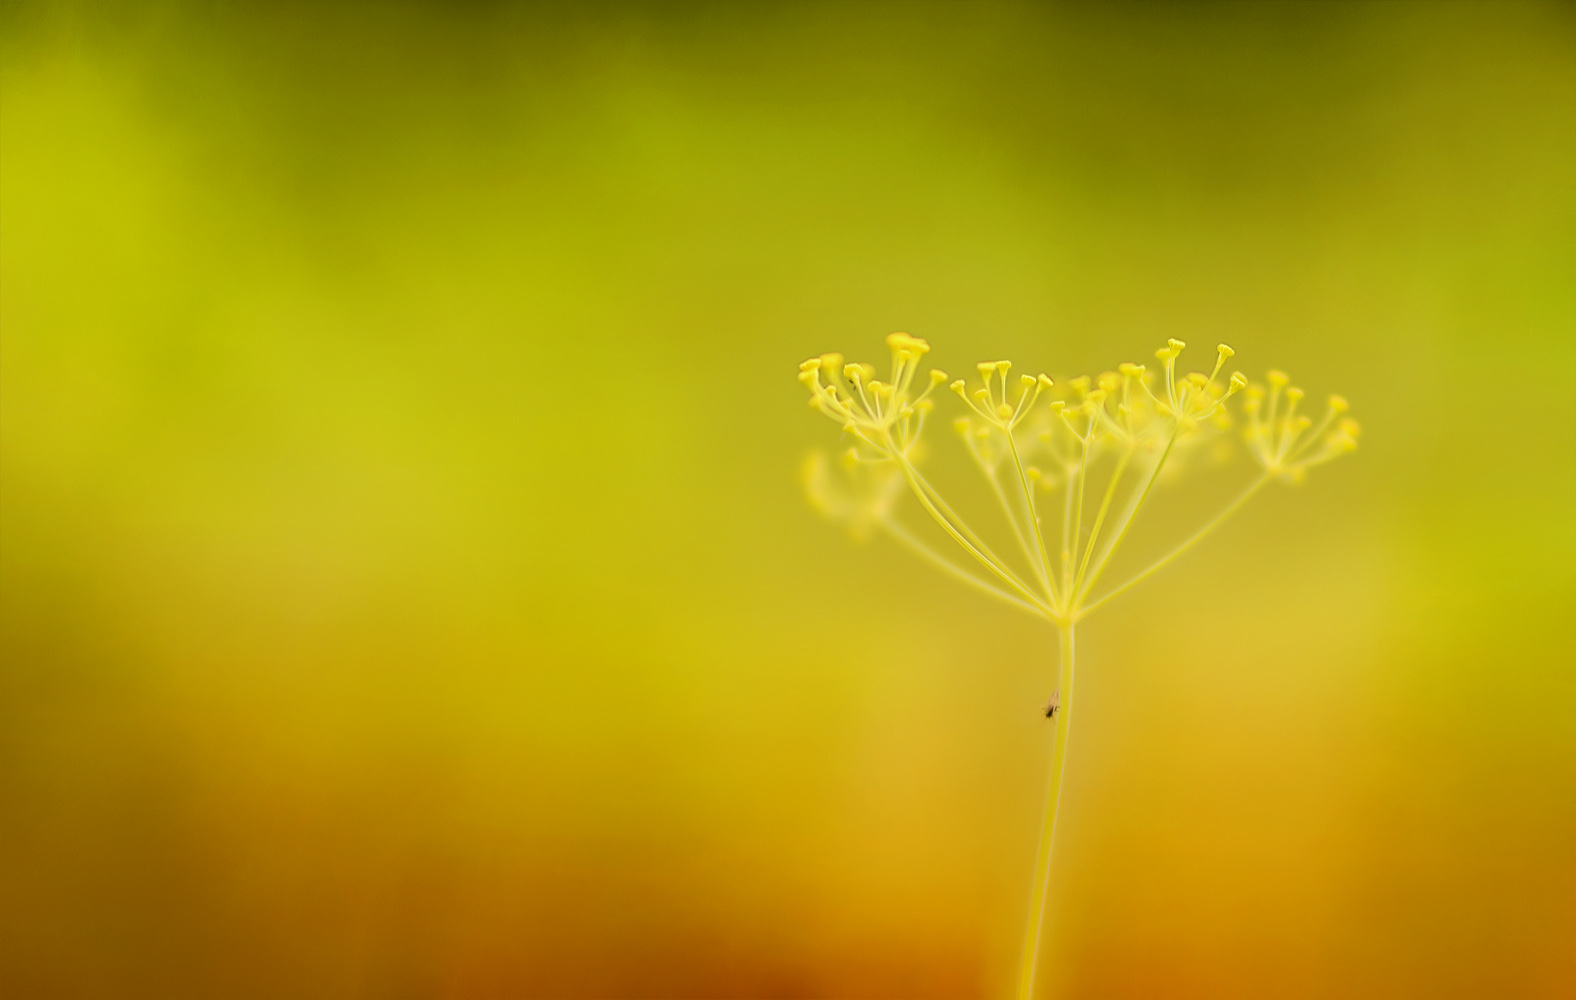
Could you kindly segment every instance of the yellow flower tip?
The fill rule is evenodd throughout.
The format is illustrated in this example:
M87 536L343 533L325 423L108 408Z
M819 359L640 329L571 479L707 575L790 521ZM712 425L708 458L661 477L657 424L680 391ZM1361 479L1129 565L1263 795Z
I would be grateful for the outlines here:
M1167 348L1175 354L1179 354L1186 346L1185 342L1175 338L1170 338L1167 342Z
M1040 373L1037 380L1042 389L1050 389L1054 384L1054 380L1044 373Z
M1289 400L1295 402L1300 401L1305 395L1302 389L1295 387L1291 387L1286 390L1286 395Z
M1246 387L1245 393L1249 401L1255 404L1262 400L1265 394L1263 387L1255 384L1251 384Z
M845 468L852 468L858 464L858 456L856 448L850 448L841 455L841 461Z
M810 408L817 411L821 411L823 408L822 400L820 396L812 396L808 401Z
M1348 402L1344 397L1337 395L1331 395L1328 400L1328 405L1331 411L1335 413L1341 413L1346 412L1349 408Z
M1229 381L1229 392L1235 393L1242 390L1247 387L1247 379L1241 372L1233 372Z
M835 378L843 369L844 357L839 353L831 352L822 355L819 360L821 369L830 373Z
M895 352L906 352L917 357L929 352L930 348L927 341L901 332L895 332L888 335L885 339L887 346Z
M932 386L938 386L947 380L947 373L938 369L932 369L929 373L929 378Z
M974 400L983 403L988 403L991 397L986 389L977 389L972 395Z
M1020 383L1025 390L1033 389L1038 383L1036 378L1031 375L1025 374L1020 377Z
M1025 469L1025 476L1032 482L1036 482L1042 478L1043 474L1039 468L1031 465Z
M962 378L953 382L949 385L949 389L957 394L962 398L966 398L966 384Z
M1121 376L1115 372L1104 372L1097 378L1097 384L1101 390L1107 393L1113 392L1121 385Z
M925 399L917 402L912 409L922 414L929 414L934 408L934 400Z
M1189 373L1185 376L1185 380L1195 386L1201 388L1209 382L1208 376L1203 373L1194 371Z
M1340 421L1339 428L1340 432L1351 438L1355 439L1360 436L1361 430L1360 426L1357 421L1348 418Z
M1053 416L1061 413L1065 407L1065 401L1057 400L1050 403L1050 411Z
M978 362L976 367L982 377L988 380L995 370L996 366L994 362Z
M814 371L820 368L822 360L818 357L812 357L800 363L799 368L799 372L805 372Z
M1155 357L1162 362L1169 362L1177 356L1177 352L1169 348L1161 348L1155 352Z
M1103 388L1098 388L1089 393L1086 400L1086 406L1091 408L1086 412L1093 412L1106 397L1108 392Z
M1005 376L1012 366L1012 361L1003 360L995 363L995 367L998 372Z
M797 376L798 381L808 387L813 388L819 384L818 370L814 369L802 369Z
M996 412L999 419L1005 421L1011 418L1014 412L1013 407L1006 403L1001 403L996 408Z
M1086 393L1091 385L1091 380L1089 376L1085 375L1072 379L1068 384L1080 394Z
M1118 367L1118 371L1121 375L1129 377L1138 377L1142 375L1145 369L1144 366L1129 362L1123 362Z
M954 430L963 435L967 435L970 431L971 425L969 418L965 417L961 417L954 420L953 424Z
M1288 382L1290 377L1280 370L1272 370L1267 373L1266 378L1273 387L1284 387Z
M1217 345L1217 351L1219 358L1223 361L1234 356L1235 351L1226 344L1222 343Z

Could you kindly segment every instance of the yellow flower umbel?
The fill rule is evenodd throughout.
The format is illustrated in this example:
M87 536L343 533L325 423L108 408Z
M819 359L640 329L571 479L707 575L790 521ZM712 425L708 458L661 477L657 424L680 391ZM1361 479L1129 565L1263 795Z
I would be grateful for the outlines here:
M1200 541L1273 479L1299 483L1309 470L1355 449L1359 432L1344 399L1333 395L1318 422L1298 412L1305 394L1277 370L1267 374L1268 390L1235 373L1220 377L1233 350L1221 344L1210 372L1178 372L1183 342L1173 339L1156 353L1159 371L1132 363L1058 387L1046 374L1011 376L1011 361L981 362L975 386L960 378L949 385L966 410L953 424L1009 526L1017 551L1009 560L991 549L920 472L921 440L946 373L933 369L919 379L920 360L930 351L926 341L897 332L885 339L892 357L889 379L876 380L876 368L829 353L802 363L799 377L811 393L810 405L838 423L850 440L839 478L825 459L814 455L806 467L806 485L815 506L860 537L880 530L942 571L983 592L1047 620L1061 634L1060 684L1046 715L1056 718L1051 778L1019 978L1020 1000L1032 994L1071 713L1076 624L1117 596L1152 575ZM1242 438L1260 473L1225 508L1159 560L1096 596L1096 589L1160 480L1230 446L1228 401L1240 392L1245 400ZM936 551L896 517L904 485L925 513L968 558L962 565Z

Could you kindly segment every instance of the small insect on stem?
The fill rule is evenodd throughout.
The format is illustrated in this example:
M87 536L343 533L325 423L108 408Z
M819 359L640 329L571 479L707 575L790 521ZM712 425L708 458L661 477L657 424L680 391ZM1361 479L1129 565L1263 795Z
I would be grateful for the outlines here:
M1052 695L1045 709L1044 714L1045 718L1050 719L1054 718L1060 706L1060 693L1058 688Z

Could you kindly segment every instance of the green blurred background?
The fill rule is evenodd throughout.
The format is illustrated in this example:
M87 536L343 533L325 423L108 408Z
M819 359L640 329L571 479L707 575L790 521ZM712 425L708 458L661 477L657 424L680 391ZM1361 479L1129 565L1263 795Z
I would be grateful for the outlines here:
M80 5L5 2L0 38L0 991L14 997L957 997L1006 993L1023 921L1049 733L1037 713L1054 681L1054 633L957 588L879 540L859 548L809 510L794 474L837 430L806 409L795 363L825 349L877 360L892 329L928 337L949 371L1002 355L1061 377L1146 357L1166 337L1231 342L1247 372L1283 366L1314 394L1345 393L1365 427L1364 448L1298 487L1273 490L1197 552L1081 629L1080 697L1053 891L1045 993L1059 997L1566 997L1576 995L1576 691L1576 8L1569 4L1204 4ZM1179 530L1203 509L1168 507Z

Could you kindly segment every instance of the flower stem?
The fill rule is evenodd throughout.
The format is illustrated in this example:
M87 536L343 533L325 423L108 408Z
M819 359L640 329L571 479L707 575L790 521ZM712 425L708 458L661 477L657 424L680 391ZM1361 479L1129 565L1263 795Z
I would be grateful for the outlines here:
M1053 847L1068 740L1072 703L1074 672L1074 626L1070 622L1060 628L1061 652L1059 689L1059 706L1056 712L1054 741L1046 801L1031 892L1030 906L1019 975L1018 1000L1032 1000L1036 970L1043 927Z

